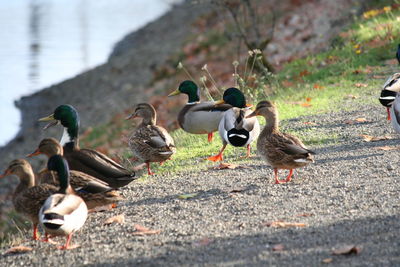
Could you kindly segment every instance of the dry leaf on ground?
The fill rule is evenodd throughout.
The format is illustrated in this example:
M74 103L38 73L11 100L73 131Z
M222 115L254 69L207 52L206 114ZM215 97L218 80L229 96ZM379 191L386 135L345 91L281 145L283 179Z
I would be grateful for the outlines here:
M201 239L194 242L193 244L194 246L198 246L200 247L202 246L206 246L213 242L213 240L207 237L205 237Z
M273 222L266 222L262 224L269 227L285 228L292 227L306 227L306 224L304 223L297 223L289 222L279 221L275 221Z
M360 135L366 143L367 142L371 142L383 140L387 140L392 139L388 136L373 136L367 135L361 134L363 135Z
M122 214L115 216L111 217L104 221L103 225L109 225L115 223L123 224L125 222L125 218L123 214Z
M243 168L242 166L234 164L228 163L220 163L218 166L210 167L210 169L222 170L223 169L230 169Z
M33 248L24 246L14 246L16 247L12 247L5 252L5 254L11 254L24 253L29 252L33 250Z
M343 255L358 254L362 251L361 247L360 247L353 245L344 245L340 247L332 250L332 254L335 255Z
M285 248L283 244L277 244L273 246L272 249L274 251L283 251Z
M379 147L374 148L378 150L382 150L386 151L399 149L399 147L397 146L382 146L380 147Z
M306 121L308 122L304 122L304 124L309 125L315 126L318 125L317 123L313 122Z
M199 194L197 193L189 193L187 194L183 194L178 196L178 198L183 199L187 199L195 197Z
M238 188L233 188L228 191L230 193L238 193L243 191L246 189L243 187L236 187Z
M131 234L138 236L151 235L155 235L160 233L162 231L160 230L152 230L146 227L142 226L138 224L135 224L134 227L135 227L135 231Z
M355 99L359 97L351 94L349 94L345 96L344 99Z
M347 120L343 122L346 124L353 124L367 122L369 121L365 118L357 118L353 120Z
M368 85L369 84L361 83L356 83L355 86L359 88L362 87L367 87Z
M331 263L333 260L333 258L326 258L322 260L322 263Z

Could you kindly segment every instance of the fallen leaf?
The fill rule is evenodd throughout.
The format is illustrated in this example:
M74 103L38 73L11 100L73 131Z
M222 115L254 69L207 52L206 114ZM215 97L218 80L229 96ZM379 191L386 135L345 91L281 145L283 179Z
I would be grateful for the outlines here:
M195 241L193 245L196 246L203 247L201 246L206 246L213 242L213 240L207 237L205 237L197 241Z
M333 258L326 258L322 260L322 263L331 263L333 260Z
M142 226L138 224L135 224L134 227L135 227L135 231L131 234L138 236L151 235L155 235L160 233L162 231L160 230L152 230L146 227Z
M11 254L24 253L29 252L33 250L33 248L24 246L14 246L16 247L12 247L5 252L5 254Z
M122 214L115 216L111 217L104 221L103 225L109 225L115 223L123 224L125 222L125 218L123 214Z
M272 249L274 251L283 251L285 248L283 244L277 244L273 246Z
M315 215L312 213L301 213L303 214L298 214L295 216L302 217L310 217Z
M347 120L343 122L346 124L351 124L360 123L367 122L369 121L365 118L357 118L353 120Z
M216 166L210 168L218 170L226 169L230 169L243 168L242 166L234 164L228 163L221 163L217 166Z
M279 221L275 221L273 222L266 222L262 224L269 227L283 228L294 227L306 227L306 224L304 223L297 223L287 222Z
M304 70L300 72L299 75L301 77L308 75L309 75L312 73L307 70Z
M383 140L389 140L392 139L388 136L377 136L379 137L367 135L361 134L363 135L360 135L366 143L367 142L371 142Z
M389 146L383 146L379 147L376 147L375 149L387 151L392 150L399 149L399 147Z
M325 87L318 84L314 84L313 87L315 89L321 90L325 88Z
M356 83L355 86L359 88L363 87L367 87L368 85L369 84L360 83Z
M313 125L314 126L319 125L317 123L313 122L304 122L304 124L309 125Z
M344 99L355 99L359 97L351 94L349 94L345 96Z
M187 194L183 194L178 196L178 198L183 199L187 199L195 197L199 194L197 193L189 193Z
M355 121L358 122L367 122L367 119L365 118L356 118Z
M237 193L241 192L245 190L245 188L243 188L237 187L239 188L234 188L229 191L229 193Z
M358 254L362 251L361 247L358 247L354 245L343 245L343 246L336 249L333 249L332 252L333 255L343 255Z

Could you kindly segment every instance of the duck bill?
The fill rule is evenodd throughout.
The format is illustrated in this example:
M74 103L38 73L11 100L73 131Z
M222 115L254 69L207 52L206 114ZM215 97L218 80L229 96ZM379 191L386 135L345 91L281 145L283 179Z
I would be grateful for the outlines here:
M181 93L178 88L177 90L176 88L176 90L169 94L168 97L178 95Z
M36 149L35 151L25 156L28 157L32 157L36 156L40 154L42 154L39 149Z
M46 117L41 118L37 121L51 121L51 122L44 126L43 129L44 130L48 129L49 128L58 124L58 121L54 119L54 114L52 114Z
M137 117L135 113L134 113L130 115L125 118L125 120L129 120Z
M1 178L5 177L11 174L11 171L8 169L6 169L3 174L0 175L0 179Z
M251 104L246 104L246 108L250 108L254 106Z
M391 121L389 120L391 120L390 107L387 107L387 120Z
M225 101L223 100L217 100L219 101L215 101L214 104L214 105L218 105L225 104Z
M37 121L51 121L55 120L54 115L55 114L52 114L46 117L41 118Z
M246 118L249 118L254 117L258 115L256 111L253 111L252 113L246 116Z

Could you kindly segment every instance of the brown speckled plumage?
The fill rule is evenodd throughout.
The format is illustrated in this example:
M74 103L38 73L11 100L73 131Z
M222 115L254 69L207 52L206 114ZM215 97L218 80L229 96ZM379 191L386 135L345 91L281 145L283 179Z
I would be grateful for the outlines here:
M138 126L129 139L129 145L135 157L145 162L148 166L148 171L150 175L151 173L149 166L149 162L162 162L170 158L174 154L176 150L173 139L165 129L156 125L156 112L153 106L146 103L142 103L135 106L134 112L128 119L135 117L142 117L143 119L142 123Z
M13 174L19 177L20 182L13 194L12 199L15 209L19 213L23 214L25 216L32 222L33 226L33 239L37 239L37 225L39 221L38 216L39 211L41 207L47 198L58 190L56 186L49 184L45 184L35 185L35 180L33 171L31 165L26 160L22 159L16 159L11 162L6 169L1 177L7 176Z
M260 115L265 117L266 121L266 125L258 137L257 146L257 152L274 168L276 183L282 182L277 177L277 173L278 169L289 169L290 173L285 182L291 181L290 180L293 169L305 166L306 165L313 161L313 156L314 152L306 148L306 147L299 138L289 134L280 132L279 127L278 111L275 106L269 101L262 101L257 105L256 109L250 116Z

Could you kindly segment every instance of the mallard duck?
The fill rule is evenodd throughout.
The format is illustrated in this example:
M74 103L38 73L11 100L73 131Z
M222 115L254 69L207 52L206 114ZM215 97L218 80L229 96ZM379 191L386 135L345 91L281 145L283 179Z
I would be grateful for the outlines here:
M72 187L77 193L81 197L83 198L89 210L97 207L115 203L124 199L119 192L111 187L105 182L83 172L71 170L70 173L70 183ZM60 143L55 138L45 138L40 143L37 149L32 153L27 156L29 157L44 154L49 158L54 155L63 155L63 149ZM56 172L46 171L46 170L39 173L39 181L42 183L47 183L59 186L58 178Z
M222 100L215 102L217 105L227 103L233 107L224 113L219 124L219 134L222 140L223 145L220 151L217 155L207 158L208 160L215 161L219 161L223 160L223 152L227 145L230 144L236 147L240 147L247 146L246 158L250 156L250 143L257 138L260 132L260 126L257 118L246 118L246 116L252 113L252 112L246 104L246 100L242 92L236 88L229 88L224 91Z
M49 196L57 191L57 189L54 185L46 184L35 185L35 179L33 170L29 162L23 159L17 159L12 161L11 161L7 168L1 176L0 174L0 178L10 175L15 175L19 177L20 181L13 194L12 199L13 204L17 212L22 214L28 218L32 222L33 228L33 239L38 241L37 226L39 222L38 215L40 208Z
M50 234L52 236L67 236L66 244L64 246L60 246L59 249L71 249L70 242L73 233L80 229L84 224L87 218L88 210L86 205L83 199L76 195L69 183L69 170L67 161L60 155L55 155L49 158L47 168L49 170L57 172L59 180L60 187L58 191L47 198L39 212L39 220L46 234Z
M208 141L211 142L213 137L213 133L218 129L218 126L224 112L232 107L228 104L215 106L214 101L200 102L200 91L197 85L192 81L186 80L179 85L178 89L169 94L168 97L180 94L184 94L188 95L188 102L178 114L178 122L181 128L185 131L194 134L208 134Z
M46 117L39 119L39 121L52 121L43 128L46 129L59 123L61 123L64 128L64 132L60 143L63 145L64 152L64 156L69 163L70 169L80 171L88 174L104 181L112 187L117 188L124 186L137 179L134 172L127 169L100 152L90 149L80 149L78 140L79 120L78 112L70 105L60 105L55 109L54 113Z
M262 101L257 104L255 111L246 117L253 117L257 115L265 116L266 121L266 125L259 136L257 142L257 152L271 165L274 170L275 176L275 183L278 184L284 182L289 182L293 173L293 169L305 166L306 165L313 161L313 156L314 152L306 148L306 147L301 141L301 140L294 136L289 134L280 132L279 127L278 111L274 104L269 101ZM290 171L285 181L278 179L278 169L289 169Z
M400 91L400 73L395 73L387 79L383 86L379 100L381 104L387 108L388 118L391 122L396 132L400 132L400 100L398 94ZM400 65L400 45L399 43L397 52L396 57Z
M176 151L173 139L164 128L156 125L156 111L152 105L145 103L139 103L134 108L134 113L127 117L127 119L138 117L144 118L141 123L133 133L129 139L129 145L135 157L146 162L149 176L153 174L150 168L150 162L159 162L161 163L170 158Z

